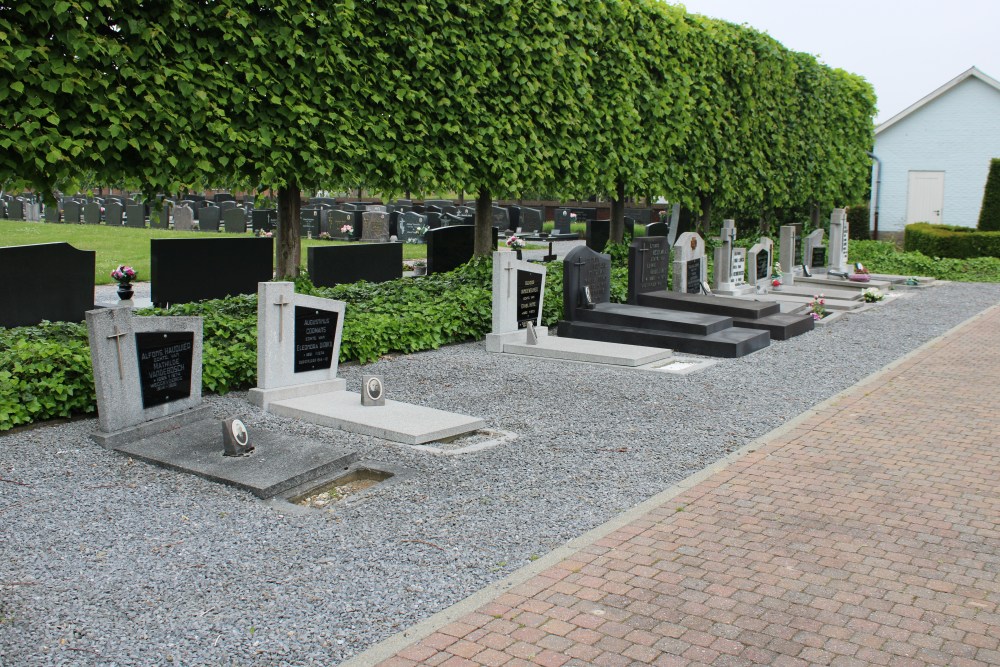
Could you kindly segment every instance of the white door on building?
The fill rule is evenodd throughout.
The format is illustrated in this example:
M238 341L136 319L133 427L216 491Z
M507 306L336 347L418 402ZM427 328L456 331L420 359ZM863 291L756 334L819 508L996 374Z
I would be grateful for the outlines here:
M929 222L933 224L942 224L944 186L944 171L909 171L906 224L918 222Z

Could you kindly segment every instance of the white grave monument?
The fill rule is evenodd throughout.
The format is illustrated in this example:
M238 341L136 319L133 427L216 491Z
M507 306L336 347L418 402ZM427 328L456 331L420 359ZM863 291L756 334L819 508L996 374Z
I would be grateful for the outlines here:
M185 205L176 205L173 209L173 228L177 231L192 231L194 228L194 219L193 210L189 207Z
M782 273L782 282L785 286L794 284L795 262L795 253L797 241L796 234L797 230L795 226L791 225L785 225L780 227L780 245L779 250L780 266Z
M849 228L845 209L840 208L832 210L830 222L830 235L828 269L841 272L850 272L848 260Z
M819 268L825 268L826 264L826 247L823 243L824 239L824 229L818 229L805 236L803 243L803 262L812 269Z
M731 219L726 219L723 224L721 235L722 245L715 249L714 274L714 291L720 294L732 296L741 296L751 293L754 289L746 283L746 249L735 247L736 232L735 221Z
M707 263L705 255L705 243L701 236L694 232L685 232L679 236L673 247L672 278L672 291L694 294L702 293L702 285L707 279Z
M386 399L381 403L382 394L391 395L391 382L380 382L378 405L363 405L361 393L346 391L346 381L336 378L346 304L340 301L295 293L292 282L259 283L258 302L258 387L250 390L249 401L270 413L403 443L415 445L470 432L486 427L482 419Z
M764 291L768 290L771 286L773 263L773 241L767 237L761 237L757 244L751 247L748 253L748 282L753 288Z
M493 252L493 283L492 332L486 336L486 349L491 352L503 352L504 343L527 341L527 322L531 323L537 337L547 336L547 328L541 325L546 271L545 266L517 259L515 252L505 251Z

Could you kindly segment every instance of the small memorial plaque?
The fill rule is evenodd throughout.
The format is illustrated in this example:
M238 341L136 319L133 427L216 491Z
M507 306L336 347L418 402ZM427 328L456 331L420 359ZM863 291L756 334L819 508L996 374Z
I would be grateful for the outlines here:
M702 274L701 270L703 258L696 258L686 262L686 279L687 293L698 294L701 290Z
M542 274L530 271L517 270L517 319L519 328L525 328L528 322L536 323L539 313L542 296L541 292Z
M812 249L811 266L816 267L823 267L826 263L826 248L821 246L819 247L813 247Z
M295 306L295 328L294 373L326 369L331 367L338 320L338 312Z
M367 406L385 406L385 393L383 381L380 376L366 375L362 375L362 405Z
M191 384L194 337L194 332L146 332L135 334L143 408L148 408L189 397L191 393Z
M756 268L755 268L757 280L764 280L768 277L771 263L770 255L771 254L765 251L761 251L756 254Z

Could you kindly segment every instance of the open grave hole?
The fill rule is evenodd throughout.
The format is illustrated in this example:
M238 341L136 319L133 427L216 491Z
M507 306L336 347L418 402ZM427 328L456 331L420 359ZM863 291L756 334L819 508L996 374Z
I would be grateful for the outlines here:
M322 509L366 491L379 484L395 476L394 472L366 467L359 467L347 473L304 492L289 498L287 502L307 507Z

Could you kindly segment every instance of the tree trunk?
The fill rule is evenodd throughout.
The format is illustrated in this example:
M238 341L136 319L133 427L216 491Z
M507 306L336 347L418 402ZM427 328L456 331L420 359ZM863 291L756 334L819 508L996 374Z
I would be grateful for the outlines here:
M712 196L708 194L702 194L700 198L701 212L701 217L700 224L702 237L706 239L710 236L711 228Z
M625 185L624 180L620 179L616 183L616 190L615 195L612 199L611 204L610 241L613 243L624 243L624 221L625 199Z
M286 278L293 279L298 276L301 256L301 250L299 230L300 226L300 189L293 177L286 185L278 188L277 268L276 273L277 278Z
M483 186L478 193L476 201L476 213L474 256L491 256L493 250L492 243L492 200L490 191Z

